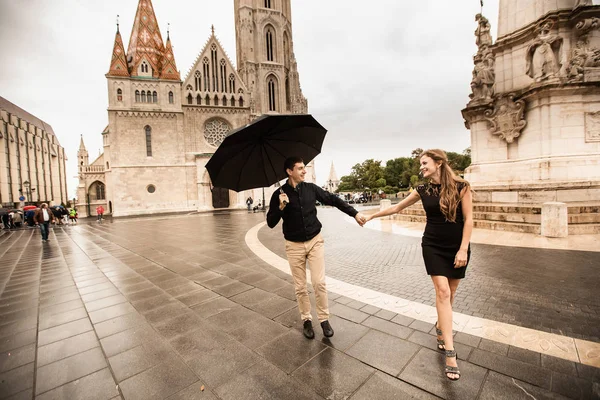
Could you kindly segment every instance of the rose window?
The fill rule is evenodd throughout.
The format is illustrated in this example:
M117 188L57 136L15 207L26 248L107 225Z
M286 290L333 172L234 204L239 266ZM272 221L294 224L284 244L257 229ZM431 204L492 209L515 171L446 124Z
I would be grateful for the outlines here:
M209 121L205 125L205 129L204 136L206 140L211 146L218 147L223 141L227 135L231 128L227 122L223 120L219 119L214 119Z

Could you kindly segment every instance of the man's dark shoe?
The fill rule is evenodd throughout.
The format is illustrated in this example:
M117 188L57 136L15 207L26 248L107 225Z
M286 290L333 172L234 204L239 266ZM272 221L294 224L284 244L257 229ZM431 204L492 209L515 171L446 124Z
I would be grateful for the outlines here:
M325 337L332 337L334 334L334 332L328 320L324 320L326 321L321 322L321 326L323 330L323 333Z
M303 333L305 337L309 339L313 339L315 335L313 329L311 320L305 320L303 324Z

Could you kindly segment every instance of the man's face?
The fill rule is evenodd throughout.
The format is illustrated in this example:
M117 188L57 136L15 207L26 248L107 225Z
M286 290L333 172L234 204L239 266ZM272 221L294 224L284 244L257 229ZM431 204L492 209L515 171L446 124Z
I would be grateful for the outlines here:
M306 172L304 163L296 163L293 170L287 169L289 175L292 180L298 183L302 182L305 180L305 176Z

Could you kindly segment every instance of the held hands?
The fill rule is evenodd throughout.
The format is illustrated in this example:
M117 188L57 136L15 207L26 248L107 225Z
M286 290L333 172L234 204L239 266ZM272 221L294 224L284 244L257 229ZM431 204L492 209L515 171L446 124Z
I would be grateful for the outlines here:
M279 195L279 199L280 203L279 208L282 212L283 210L289 202L289 200L288 195L283 192L282 191Z
M461 268L466 266L467 264L468 253L467 250L460 249L457 253L455 257L454 266L454 268Z
M356 213L355 219L360 226L362 227L368 221L367 217L365 217L362 213L358 213L357 215Z

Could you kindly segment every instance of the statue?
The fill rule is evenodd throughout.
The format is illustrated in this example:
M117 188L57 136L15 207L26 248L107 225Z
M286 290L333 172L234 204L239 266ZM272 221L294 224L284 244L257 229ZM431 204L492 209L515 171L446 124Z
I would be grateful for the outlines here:
M551 21L543 21L538 28L538 38L527 48L526 70L527 74L537 82L557 77L561 67L560 55L562 51L562 43L563 39L559 36L551 32L553 24Z
M480 49L484 46L490 46L492 43L492 38L490 33L491 27L490 23L489 23L488 19L481 14L477 14L475 19L478 23L478 26L475 31L476 40L476 44Z
M590 18L579 22L576 26L576 30L578 31L578 38L574 47L571 51L571 57L567 69L567 76L570 81L580 81L584 79L584 72L586 68L596 68L600 67L600 49L590 44L589 35L591 31L600 28L600 20L597 18Z
M492 102L492 97L494 93L495 74L494 67L494 57L491 51L488 50L485 54L478 53L474 58L475 64L473 72L473 77L471 83L472 93L469 97L474 101L480 100Z
M574 9L578 7L583 6L593 5L593 1L591 0L576 0L576 5L575 3Z

